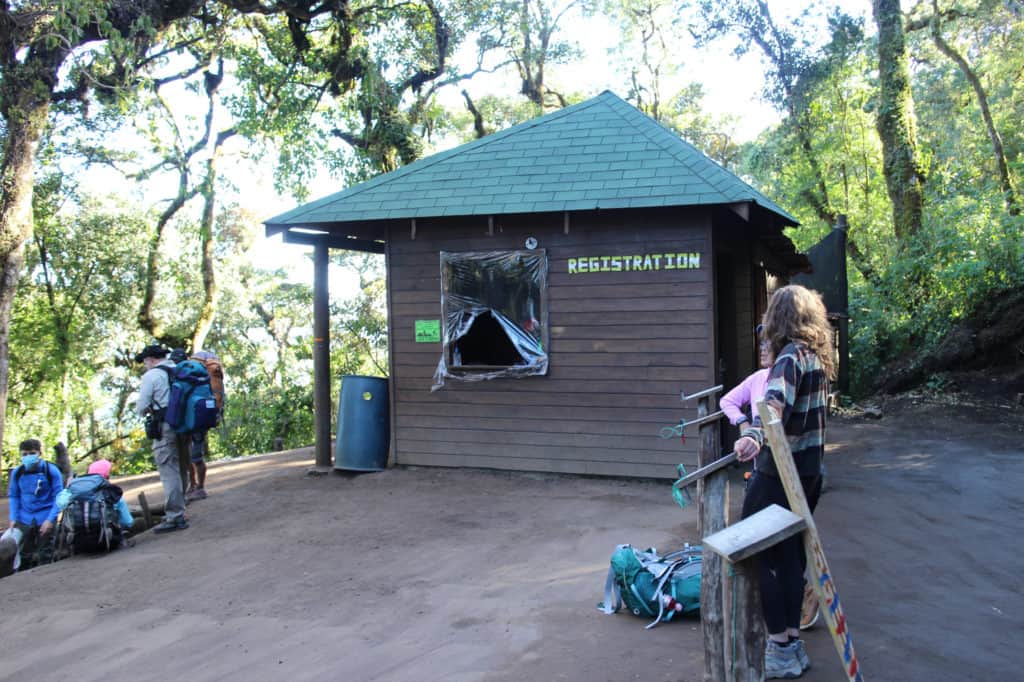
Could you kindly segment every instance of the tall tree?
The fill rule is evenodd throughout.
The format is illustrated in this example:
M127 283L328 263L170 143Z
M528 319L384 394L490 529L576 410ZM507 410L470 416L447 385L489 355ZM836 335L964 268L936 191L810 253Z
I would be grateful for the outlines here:
M844 62L849 49L862 35L859 23L842 14L835 14L829 21L832 40L824 55L816 57L813 45L814 34L802 26L807 14L797 18L789 26L778 23L765 0L700 0L697 5L696 23L692 30L700 45L731 35L739 38L733 50L738 57L745 54L754 46L759 50L768 69L763 93L766 99L787 115L784 124L791 132L808 171L799 190L800 197L812 208L815 216L826 225L834 225L838 213L830 193L827 174L821 165L815 145L816 130L811 118L811 102L820 81ZM854 226L847 238L847 253L854 265L868 281L877 282L877 275L864 249Z
M35 194L36 226L26 256L26 273L22 278L14 309L17 322L11 329L11 377L12 435L18 438L35 434L48 442L62 441L76 454L126 435L116 417L123 412L115 399L112 411L100 386L113 386L126 376L120 363L124 357L113 349L133 343L135 318L128 312L137 303L142 271L146 214L112 200L101 202L79 195L60 174L50 173L37 184Z
M11 305L24 259L24 247L32 233L32 187L37 145L56 107L85 106L91 98L114 101L137 90L157 68L186 54L202 41L197 35L247 30L252 38L240 73L253 74L255 62L270 55L280 68L276 80L247 79L248 90L234 100L233 111L241 132L253 138L287 129L293 159L296 146L305 140L299 119L313 115L324 97L337 98L351 91L371 92L375 76L402 70L406 75L396 92L417 91L440 76L451 49L447 24L434 0L365 2L354 5L346 0L295 0L267 3L232 0L76 0L40 0L32 3L0 2L0 114L3 134L0 167L0 395L0 440L2 444L8 388ZM401 64L387 63L388 43L429 33L433 59L414 49L401 53ZM377 119L381 129L389 129L389 113L394 111L392 98ZM188 185L186 196L197 188L205 192L203 183ZM367 46L373 37L378 43L376 55ZM295 94L300 85L309 86L304 93ZM173 30L192 26L193 32ZM216 168L207 168L209 179Z
M0 166L0 341L0 441L2 445L9 383L9 336L12 305L24 258L24 248L33 231L32 199L36 150L49 120L51 108L54 104L82 97L93 84L84 79L69 83L61 80L61 72L73 55L92 43L103 42L115 53L123 54L131 50L143 51L171 24L186 17L202 3L197 1L171 0L146 2L86 0L69 4L60 0L41 0L34 3L0 3L0 114L5 128Z
M956 37L946 37L946 27L959 19L969 18L973 12L953 6L948 9L941 9L937 0L931 0L930 4L920 3L915 9L914 16L907 21L906 28L908 32L927 29L936 48L956 65L973 92L992 148L992 157L1007 211L1011 215L1018 215L1021 209L1018 195L1011 176L1003 139L994 120L987 91L977 68L972 65L964 51L956 46ZM975 51L982 51L984 47L978 46Z
M904 241L921 230L924 200L925 172L917 147L916 124L902 14L899 0L873 0L873 13L878 31L879 79L879 102L877 112L877 126L884 150L883 165L888 193L893 206L893 227L897 238Z

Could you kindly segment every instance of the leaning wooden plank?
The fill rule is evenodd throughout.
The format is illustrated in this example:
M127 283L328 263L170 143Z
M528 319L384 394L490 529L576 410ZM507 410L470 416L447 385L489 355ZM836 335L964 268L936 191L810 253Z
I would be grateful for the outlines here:
M735 462L737 457L735 452L732 452L708 464L697 469L674 483L674 487L681 489L696 482L717 471Z
M767 440L771 448L775 465L785 489L790 508L804 519L807 527L803 535L804 545L813 585L824 617L849 681L864 682L836 587L826 560L817 530L806 499L785 433L780 420L763 400L757 402L757 407Z
M732 563L741 561L798 533L806 528L806 523L802 517L778 505L773 504L751 516L702 539L702 544Z

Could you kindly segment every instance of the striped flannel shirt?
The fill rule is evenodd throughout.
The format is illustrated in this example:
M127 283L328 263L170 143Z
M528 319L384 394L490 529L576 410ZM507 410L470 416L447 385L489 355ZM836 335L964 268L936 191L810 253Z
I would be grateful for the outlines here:
M828 381L817 355L804 342L791 342L781 350L770 372L763 399L784 405L781 419L799 475L803 477L819 475L824 451L828 388ZM766 442L760 420L755 409L752 427L744 430L741 435L753 437L763 447L755 459L757 471L778 477L770 447Z

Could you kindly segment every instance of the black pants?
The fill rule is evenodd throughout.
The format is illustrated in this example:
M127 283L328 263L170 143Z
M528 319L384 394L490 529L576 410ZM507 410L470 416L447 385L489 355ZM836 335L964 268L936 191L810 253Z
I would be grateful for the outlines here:
M20 547L21 557L21 565L19 570L26 570L35 566L51 563L54 555L55 545L56 526L45 537L39 533L40 526L35 523L27 524L17 521L14 526L22 531L22 542Z
M788 628L798 628L803 595L806 560L801 534L796 534L758 554L759 575L763 612L768 634L782 633ZM742 510L742 517L746 518L773 504L790 509L781 480L777 477L756 472L748 482ZM813 513L821 491L821 475L800 478L809 507Z

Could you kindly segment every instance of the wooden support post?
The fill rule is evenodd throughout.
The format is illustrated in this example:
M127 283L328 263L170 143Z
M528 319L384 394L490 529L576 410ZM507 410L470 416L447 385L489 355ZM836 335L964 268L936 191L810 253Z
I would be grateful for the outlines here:
M153 521L152 516L148 502L144 492L140 492L138 495L138 500L142 513L145 524L145 529L147 530L153 526Z
M702 556L702 571L701 614L705 655L704 682L725 682L727 669L723 609L722 560L717 554L712 553ZM722 469L698 481L698 507L701 538L725 529L728 504L728 473ZM720 458L719 423L715 420L701 424L698 463L701 467L708 466ZM711 395L702 395L697 402L698 421L711 413Z
M327 245L319 244L314 247L314 275L313 328L314 402L315 461L315 469L329 470L332 464L331 441L331 412L330 337L328 269L329 251Z
M764 629L755 555L801 531L806 525L801 517L777 505L771 506L713 535L702 538L702 545L716 555L720 555L726 560L725 571L730 572L734 590L726 593L726 613L735 614L731 627L727 628L726 648L729 655L729 666L727 678L731 682L762 682L764 678Z
M491 214L488 218L488 223L487 236L494 236L494 218Z
M849 345L849 319L848 315L844 314L838 319L838 352L839 358L837 383L836 385L841 394L848 395L850 390Z
M757 559L749 559L732 565L732 589L726 600L728 610L734 614L731 664L729 674L729 682L760 682L764 680L764 657L766 641L766 635L760 593Z
M806 524L803 539L811 580L819 601L821 614L827 624L849 682L863 682L852 640L838 593L824 554L814 520L811 514L781 421L768 406L764 400L757 402L757 409L763 425L765 435L772 452L775 465L785 490L790 509L803 518Z

